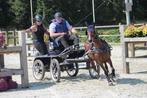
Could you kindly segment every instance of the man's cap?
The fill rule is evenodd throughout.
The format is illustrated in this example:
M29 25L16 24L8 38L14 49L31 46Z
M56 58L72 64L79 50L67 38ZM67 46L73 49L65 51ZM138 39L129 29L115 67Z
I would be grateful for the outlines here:
M35 16L35 20L38 21L42 21L42 16L38 14Z
M55 20L56 19L62 18L62 13L60 12L56 12L54 16Z

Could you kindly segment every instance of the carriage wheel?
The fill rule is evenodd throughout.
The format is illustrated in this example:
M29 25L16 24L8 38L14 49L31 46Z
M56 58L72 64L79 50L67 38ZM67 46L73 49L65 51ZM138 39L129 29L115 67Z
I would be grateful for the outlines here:
M55 59L51 59L50 70L51 77L54 82L59 82L60 80L60 75L61 75L59 61L58 60L54 58Z
M45 73L45 68L43 62L40 60L38 59L34 61L32 71L33 69L33 77L37 80L43 80Z
M90 65L89 69L89 73L91 77L91 78L96 79L98 79L100 76L100 66L95 63L97 62L94 62L94 65L91 65L91 63L89 63Z
M70 65L69 66L67 70L67 74L71 77L77 76L77 75L79 71L78 64L76 63L74 63Z

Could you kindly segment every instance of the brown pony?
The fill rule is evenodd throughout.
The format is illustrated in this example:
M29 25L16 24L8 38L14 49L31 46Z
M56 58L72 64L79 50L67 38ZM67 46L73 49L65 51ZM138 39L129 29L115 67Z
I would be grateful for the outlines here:
M110 56L111 56L111 48L106 41L101 39L101 38L95 36L94 30L91 30L95 28L93 27L94 28L89 27L88 26L87 33L87 34L89 42L86 42L84 45L86 52L87 53L89 58L90 58L90 62L92 66L91 67L95 68L97 66L100 66L103 70L105 74L109 85L113 85L113 82L115 82L113 78L114 76L115 78L115 70L112 63ZM112 70L111 74L109 74L109 72L108 68L107 63L109 64ZM96 62L96 66L95 63L94 62Z

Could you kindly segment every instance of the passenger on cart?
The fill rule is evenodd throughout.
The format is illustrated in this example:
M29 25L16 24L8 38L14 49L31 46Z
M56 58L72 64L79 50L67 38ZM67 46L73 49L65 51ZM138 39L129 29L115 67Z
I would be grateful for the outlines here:
M42 20L43 22L42 16L38 14L38 15L35 16L35 21L34 25L32 25L28 30L27 28L26 32L32 32L33 38L33 43L35 47L39 52L40 55L48 55L48 52L47 47L44 41L44 33L50 34L49 33L48 31L43 24Z
M55 12L54 18L49 26L50 37L55 41L58 46L60 41L61 43L64 47L65 48L69 47L69 43L68 42L69 40L73 40L73 44L76 45L80 44L79 43L79 40L77 36L78 35L72 34L77 32L74 27L73 27L69 24L67 20L66 20L62 17L62 13L58 12L56 14Z

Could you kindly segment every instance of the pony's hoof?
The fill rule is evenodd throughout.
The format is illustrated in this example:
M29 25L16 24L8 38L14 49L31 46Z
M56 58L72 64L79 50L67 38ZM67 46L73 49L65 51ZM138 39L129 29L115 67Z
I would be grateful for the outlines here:
M112 78L109 79L113 82L116 82L116 79L112 77Z
M111 74L109 74L110 79L114 82L116 81L115 77Z
M115 82L118 80L116 78L112 78L112 81Z
M117 84L116 80L115 82L113 82L114 85L118 85Z
M114 74L112 74L114 79L115 77L116 79L116 75Z
M109 73L109 77L112 78L116 78L116 76L115 75L111 73L110 75Z
M114 86L113 82L109 82L108 85L110 86Z

